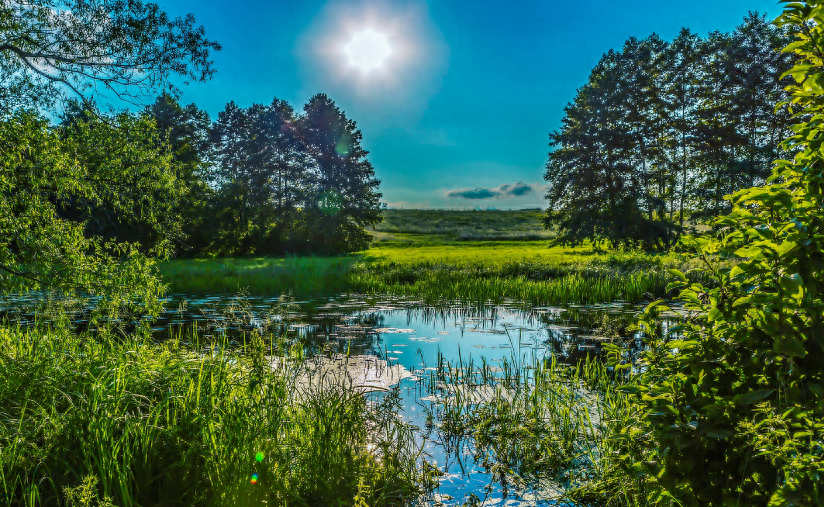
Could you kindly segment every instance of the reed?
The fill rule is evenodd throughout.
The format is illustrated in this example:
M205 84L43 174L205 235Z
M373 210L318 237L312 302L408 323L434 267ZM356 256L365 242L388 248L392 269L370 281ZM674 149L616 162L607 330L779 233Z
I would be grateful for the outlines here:
M478 245L462 248L447 246L411 248L376 248L365 253L336 258L304 257L241 259L195 259L170 261L160 265L161 274L172 292L188 294L234 294L242 290L252 295L275 296L286 293L299 297L326 296L349 292L377 295L394 295L414 297L432 303L445 300L459 300L467 302L500 302L508 299L537 304L591 303L621 300L633 302L664 295L669 281L668 268L685 266L683 260L675 255L655 255L636 252L606 253L576 249L542 248L539 255L514 244Z
M286 367L273 368L269 356L281 352L255 334L239 344L213 342L207 347L174 339L155 344L146 333L122 336L104 332L81 336L66 329L22 328L0 327L0 501L4 505L119 505L248 505L266 502L270 505L405 505L419 496L426 481L412 433L397 417L397 406L385 403L375 410L362 393L345 382L325 382L321 389L295 385L299 360L285 361Z
M522 492L539 484L554 483L560 493L556 501L587 505L635 506L644 504L643 482L638 478L649 450L644 435L631 434L633 428L638 428L641 410L625 392L632 387L615 381L601 361L585 361L576 365L561 364L553 358L542 360L514 353L496 369L483 360L479 366L471 360L451 363L440 357L436 370L424 380L439 400L430 409L430 424L439 434L437 438L455 452L468 449L476 462L491 474L492 482L486 491L496 486L506 492L514 487Z

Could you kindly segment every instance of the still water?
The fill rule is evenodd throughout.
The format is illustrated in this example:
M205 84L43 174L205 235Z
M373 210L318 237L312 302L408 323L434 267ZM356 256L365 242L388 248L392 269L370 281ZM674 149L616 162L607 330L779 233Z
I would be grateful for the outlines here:
M443 472L433 504L462 505L474 494L486 505L552 505L564 486L548 482L527 484L518 489L502 487L477 459L471 441L458 446L441 441L426 419L438 401L428 390L425 378L441 361L454 364L485 363L494 367L505 363L528 365L554 356L558 361L574 363L589 356L597 356L606 342L627 338L626 329L642 307L619 303L528 308L514 302L496 305L466 306L458 303L432 307L410 300L345 297L300 301L278 298L190 296L179 294L166 299L167 311L152 323L153 334L160 340L173 336L185 338L196 327L200 337L238 339L251 329L265 330L303 348L307 357L335 361L353 369L351 376L373 401L378 401L390 389L397 387L400 395L403 418L416 428L418 443L424 449L426 458ZM25 300L11 301L6 300L0 310L23 324L31 321L33 313L26 311ZM75 324L85 325L80 310Z
M398 386L404 419L417 428L416 435L430 462L436 464L443 473L433 504L462 505L474 494L486 505L553 505L563 489L563 485L550 482L528 483L519 489L503 487L476 457L471 440L459 446L439 440L438 432L427 426L427 416L438 401L427 389L426 377L442 360L453 364L486 363L494 367L503 363L528 365L552 356L560 361L572 363L598 354L605 343L620 338L641 308L620 302L600 305L526 308L516 303L468 307L459 303L434 307L402 299L381 300L353 297L306 301L289 301L267 298L190 297L178 295L166 302L170 311L155 325L156 334L168 333L185 326L198 325L204 335L240 333L246 328L266 327L302 345L309 356L343 358L352 369L354 383L365 387L372 399L379 399L387 388Z

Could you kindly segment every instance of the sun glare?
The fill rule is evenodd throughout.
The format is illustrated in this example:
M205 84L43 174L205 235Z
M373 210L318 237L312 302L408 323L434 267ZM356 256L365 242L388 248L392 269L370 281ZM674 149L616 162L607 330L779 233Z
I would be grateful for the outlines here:
M391 49L384 35L371 29L367 29L354 35L344 49L347 56L348 56L350 65L358 67L365 71L381 67L386 59L391 53Z

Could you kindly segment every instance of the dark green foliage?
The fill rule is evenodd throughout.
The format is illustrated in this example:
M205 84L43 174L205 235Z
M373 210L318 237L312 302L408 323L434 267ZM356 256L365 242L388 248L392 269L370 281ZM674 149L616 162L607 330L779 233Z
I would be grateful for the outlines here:
M57 201L57 211L62 218L83 222L86 235L133 244L142 251L163 257L170 255L183 236L179 212L179 201L186 193L182 184L191 179L174 159L162 133L158 131L151 118L144 115L123 114L108 116L81 106L79 101L70 101L60 127L56 130L70 155L89 173L89 178L98 184L94 198L70 195Z
M211 127L209 149L200 153L199 160L210 161L204 172L190 174L193 180L204 178L209 185L191 183L206 197L202 208L191 212L196 237L188 242L188 252L228 255L302 253L334 254L364 249L372 239L365 229L381 222L378 182L360 144L361 135L356 126L327 96L320 94L310 99L303 114L297 114L287 102L276 99L268 106L254 104L247 109L230 102ZM209 220L198 220L207 215Z
M256 104L244 110L231 102L219 115L211 130L211 157L215 163L211 176L216 189L213 207L220 221L219 232L211 249L219 253L277 253L289 248L282 244L289 241L289 233L307 183L306 156L296 123L297 119L292 108L285 102L275 99L269 107Z
M649 504L696 506L739 505L824 505L824 367L824 234L824 161L820 126L824 118L821 49L824 45L822 1L789 4L777 24L793 28L797 40L784 49L797 55L798 62L788 73L796 83L788 87L788 105L798 121L783 148L795 157L777 162L767 185L738 191L730 197L732 212L715 220L718 236L686 239L704 265L701 271L715 281L711 286L691 282L677 270L671 287L681 289L679 298L690 313L679 326L662 328L656 318L666 308L659 302L649 305L640 322L648 347L638 361L631 391L646 414L638 424L638 434L648 435L648 453L641 468L627 460L626 471L644 474ZM628 370L630 366L616 356L616 369ZM737 261L730 268L718 264L727 258Z
M186 224L186 234L176 240L175 249L177 253L185 253L191 251L199 245L208 244L211 220L208 204L214 193L209 183L209 166L203 155L209 147L209 129L212 123L207 113L191 103L183 108L172 95L163 92L153 104L145 108L144 113L154 120L161 139L172 158L173 168L181 196L176 209L182 223Z
M104 120L92 115L69 126L55 129L41 116L21 112L0 121L0 290L52 289L109 296L115 302L155 302L161 285L155 277L150 256L167 256L179 228L174 219L173 205L177 195L177 188L169 157L156 147L159 141L153 123L142 117L124 114ZM108 225L130 227L121 234L107 235ZM132 234L149 240L142 246L134 241Z
M51 290L101 296L112 310L125 305L156 304L163 287L155 275L152 258L168 256L182 236L178 202L185 189L180 182L189 178L167 151L165 140L148 116L125 113L102 115L93 100L108 93L127 102L169 85L169 78L176 76L188 80L207 80L213 72L210 54L221 46L205 37L203 28L195 26L193 16L172 19L155 4L136 1L68 1L36 0L32 2L2 2L0 10L0 190L0 291ZM67 91L76 99L67 105L61 126L55 128L46 118Z
M317 168L314 184L311 189L311 199L306 207L307 223L311 228L309 239L312 250L328 252L353 251L365 248L372 239L364 229L376 225L382 220L379 201L381 194L375 191L380 182L375 177L374 169L366 159L367 152L361 146L362 133L356 129L355 122L346 118L345 114L325 94L318 94L310 99L304 109L305 115L302 120L304 138Z
M713 217L730 209L723 196L742 188L763 184L769 173L769 164L780 155L779 142L786 137L791 120L786 110L774 110L774 104L785 97L781 75L791 65L792 57L775 52L788 42L784 31L771 25L761 16L751 13L732 34L713 33L703 40L685 29L673 42L662 41L656 34L642 40L630 38L621 50L606 53L567 109L561 128L550 135L552 150L544 177L550 182L546 226L558 228L560 242L578 244L587 239L652 248L666 248L675 243L690 219Z

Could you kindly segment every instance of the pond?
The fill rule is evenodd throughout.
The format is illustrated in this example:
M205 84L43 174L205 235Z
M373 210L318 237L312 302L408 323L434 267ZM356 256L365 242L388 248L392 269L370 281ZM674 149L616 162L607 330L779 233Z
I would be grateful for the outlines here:
M488 364L491 371L500 373L507 365L529 365L551 358L572 364L598 354L605 343L619 339L642 307L619 302L608 304L526 308L514 302L498 305L466 306L457 302L434 307L403 299L371 299L363 297L330 298L325 300L295 301L272 298L191 297L177 295L166 302L170 311L159 320L155 328L156 334L174 333L176 329L197 325L203 334L239 333L245 328L275 326L275 331L302 345L309 356L337 358L339 362L344 357L355 383L373 391L371 397L378 398L384 395L382 389L398 385L403 417L418 429L417 434L430 462L436 464L442 473L435 501L448 505L462 505L475 495L485 500L484 505L520 505L553 504L551 498L559 496L562 485L543 482L525 484L518 488L506 487L477 456L471 440L458 445L444 440L437 430L432 431L431 418L438 400L427 381L439 365L447 362L453 365Z
M526 369L550 359L571 364L599 354L604 344L618 340L636 342L634 335L626 330L642 307L617 301L609 304L526 308L514 302L495 305L467 306L457 302L434 307L403 299L375 299L353 296L301 301L284 298L193 296L179 294L166 299L166 311L151 324L154 336L160 340L172 337L187 340L196 326L199 336L208 339L225 335L229 340L242 339L243 333L256 329L271 332L273 336L284 336L289 344L300 347L310 362L322 368L343 367L354 383L376 402L393 389L400 398L401 416L415 428L419 445L425 450L426 459L441 471L435 504L461 505L477 496L485 501L484 505L548 505L561 494L563 483L527 482L513 488L499 478L479 456L470 439L459 444L445 440L432 421L441 401L433 388L433 372L448 362L454 368L483 364L490 373L500 375L512 368ZM31 321L34 313L25 309L30 300L5 300L2 311L24 325ZM83 311L79 311L75 324L84 325Z

